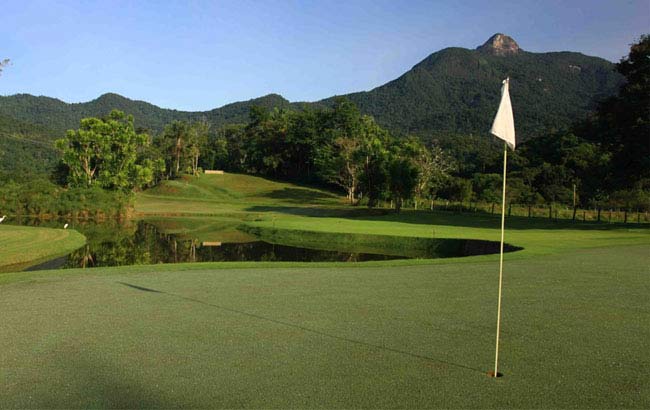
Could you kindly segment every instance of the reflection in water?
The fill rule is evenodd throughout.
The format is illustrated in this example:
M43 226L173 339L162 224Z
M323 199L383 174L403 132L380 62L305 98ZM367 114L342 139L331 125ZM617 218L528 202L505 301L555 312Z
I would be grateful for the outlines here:
M80 268L168 263L223 261L344 261L348 262L378 260L403 259L406 257L388 255L318 250L273 244L261 241L254 241L242 243L224 243L217 241L208 241L202 242L197 239L187 239L171 234L160 232L156 226L145 221L122 224L112 221L100 223L77 223L72 227L85 235L88 240L87 244L63 258L59 258L30 268L30 270L61 268ZM24 220L22 224L45 226L60 227L58 222L45 222L33 220Z
M407 256L386 255L375 253L344 252L328 250L321 250L274 244L258 240L254 237L235 230L232 222L220 225L218 221L194 219L188 222L194 229L180 221L173 220L157 221L127 221L122 223L112 220L97 223L88 221L72 223L71 228L76 229L86 236L87 244L65 257L56 259L27 269L30 270L66 268L80 268L188 262L235 261L247 261L356 262L376 260L407 259ZM418 243L423 249L408 249L403 252L415 257L437 258L499 253L499 243L490 241L455 239L420 239ZM29 225L62 228L62 221L43 221L26 219L19 222L24 225ZM505 252L522 249L505 244ZM192 235L208 237L210 241L201 241ZM380 253L383 248L374 247L365 249L377 249ZM347 238L348 243L353 243L355 238ZM198 228L203 235L194 234Z

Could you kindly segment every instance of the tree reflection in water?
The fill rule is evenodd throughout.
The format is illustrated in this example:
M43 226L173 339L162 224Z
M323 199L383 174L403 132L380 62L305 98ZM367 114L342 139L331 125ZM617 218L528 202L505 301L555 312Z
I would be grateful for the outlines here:
M191 234L192 230L179 221L149 222L143 220L122 222L110 220L99 223L87 221L72 223L72 227L85 235L88 243L65 258L59 258L31 268L30 270L58 268L81 268L165 263L198 262L245 261L358 262L376 260L405 259L409 257L371 253L345 252L312 249L275 244L257 240L252 236L237 231L237 240L249 242L222 242L219 238L232 238L233 224L203 231L203 237L210 237L210 242L203 242ZM416 238L418 242L404 251L413 257L426 258L451 257L499 253L499 242L463 239L434 239ZM62 227L61 221L22 220L23 225ZM504 250L508 252L522 249L506 244ZM203 221L199 221L199 225L205 229ZM354 243L353 239L347 238L348 243ZM372 247L381 253L382 248Z
M78 224L74 227L88 237L88 242L85 246L70 254L63 268L113 266L168 263L219 261L345 261L350 262L376 260L398 259L403 257L385 255L318 250L273 244L261 241L238 243L227 243L211 242L219 246L206 246L196 238L187 239L171 234L162 233L152 224L142 221L134 223L121 224L113 223L91 224L93 223Z

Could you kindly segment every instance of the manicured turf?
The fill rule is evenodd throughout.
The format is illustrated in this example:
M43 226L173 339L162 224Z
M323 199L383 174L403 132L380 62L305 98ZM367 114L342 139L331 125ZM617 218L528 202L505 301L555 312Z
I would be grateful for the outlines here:
M506 241L526 249L506 255L500 369L506 376L495 380L484 375L493 365L498 265L495 255L452 259L390 261L355 264L235 263L144 266L0 274L2 329L0 333L0 407L96 407L415 408L433 407L514 408L650 408L650 356L647 352L650 338L650 231L633 226L558 223L509 217ZM378 213L346 207L338 197L314 190L238 175L224 175L170 183L138 197L137 210L143 215L159 215L156 222L169 232L210 237L210 227L245 225L281 240L296 230L426 237L450 237L499 240L499 219L489 215L459 215L443 212ZM207 222L196 217L209 214ZM166 219L167 214L186 216Z
M493 361L496 267L492 262L406 267L299 268L215 270L193 265L104 269L58 273L7 274L17 280L2 286L0 348L3 386L0 396L3 407L328 407L405 408L438 407L646 408L650 405L648 341L650 337L650 314L647 245L588 250L509 262L506 270L501 367L506 376L496 381L485 376Z
M82 246L85 242L84 236L72 229L68 230L18 226L3 224L0 227L0 272L20 270L39 262L65 255Z

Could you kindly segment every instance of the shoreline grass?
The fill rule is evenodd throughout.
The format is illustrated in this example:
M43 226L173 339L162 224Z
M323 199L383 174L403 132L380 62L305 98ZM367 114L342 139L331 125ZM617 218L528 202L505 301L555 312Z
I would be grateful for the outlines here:
M55 258L66 255L84 245L86 239L82 234L72 229L67 230L59 229L20 226L3 224L0 228L0 273L24 269Z

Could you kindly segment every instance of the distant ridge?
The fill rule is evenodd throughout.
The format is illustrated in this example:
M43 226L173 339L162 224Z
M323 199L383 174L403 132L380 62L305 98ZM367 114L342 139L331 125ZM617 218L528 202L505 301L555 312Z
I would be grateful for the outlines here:
M374 116L378 123L397 134L414 134L426 137L437 134L462 133L485 134L496 109L501 80L506 77L511 77L511 92L518 134L523 140L568 126L577 119L585 117L598 100L614 94L623 81L622 76L615 72L613 64L603 59L572 52L533 53L522 50L513 38L498 32L476 49L447 48L431 54L397 79L370 91L343 95L359 106L361 112ZM335 96L314 103L292 103L276 93L245 101L232 103L209 111L193 112L164 109L144 101L132 100L114 93L107 93L90 102L69 104L54 98L22 94L0 97L0 115L47 128L52 134L61 135L68 129L76 128L82 117L106 115L114 107L135 116L137 126L158 132L171 120L189 120L205 118L215 126L247 121L250 106L257 105L269 108L301 109L307 107L332 106Z

